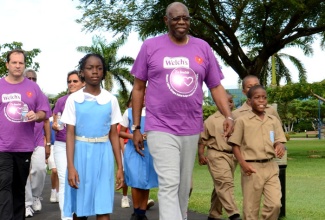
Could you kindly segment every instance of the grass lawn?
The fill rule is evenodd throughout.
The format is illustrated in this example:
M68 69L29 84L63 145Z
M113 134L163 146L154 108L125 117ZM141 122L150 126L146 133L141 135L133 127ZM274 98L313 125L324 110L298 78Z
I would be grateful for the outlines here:
M297 133L293 133L295 134L290 133L290 138L306 138L306 133L304 132L301 132ZM316 135L309 135L308 138L318 138L318 134Z
M286 144L288 151L288 163L286 171L286 217L282 220L316 220L325 219L325 140L312 139L310 140L291 140ZM210 197L213 186L212 180L206 166L199 166L196 161L195 165L193 178L194 186L193 192L189 204L189 209L201 213L208 214L210 203ZM235 196L240 210L242 210L242 200L240 184L240 178L239 167L237 167L235 175ZM150 194L151 198L157 199L157 189L153 189Z

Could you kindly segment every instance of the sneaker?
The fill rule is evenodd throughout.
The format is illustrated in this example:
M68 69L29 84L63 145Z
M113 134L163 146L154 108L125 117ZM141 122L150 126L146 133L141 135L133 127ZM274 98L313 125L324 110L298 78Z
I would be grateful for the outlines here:
M124 208L129 208L130 206L129 201L130 203L130 200L127 196L123 196L121 200L121 207Z
M51 192L50 202L53 203L59 202L58 201L58 194L57 196L58 192L57 194L56 189L52 189Z
M153 199L149 199L147 203L147 208L145 209L149 210L152 206L154 206L155 203Z
M29 206L27 208L26 206L25 217L28 218L33 217L34 210Z
M43 199L39 197L33 197L33 202L32 207L35 212L37 212L41 211L42 207L41 201L39 201Z

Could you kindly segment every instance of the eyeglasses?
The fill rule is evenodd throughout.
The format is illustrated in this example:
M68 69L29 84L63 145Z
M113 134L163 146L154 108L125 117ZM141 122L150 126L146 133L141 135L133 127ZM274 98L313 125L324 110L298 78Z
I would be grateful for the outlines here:
M37 80L37 78L35 77L27 77L28 79L33 81L36 82Z
M80 81L78 80L68 80L67 83L69 84L73 82L74 83L78 83Z
M179 22L182 18L183 21L188 22L191 18L192 17L186 16L180 16L172 17L166 16L171 20L177 22Z

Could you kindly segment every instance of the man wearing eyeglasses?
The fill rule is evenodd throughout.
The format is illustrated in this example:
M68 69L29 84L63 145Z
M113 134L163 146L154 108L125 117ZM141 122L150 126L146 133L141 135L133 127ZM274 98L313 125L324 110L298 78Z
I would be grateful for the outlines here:
M23 73L25 69L26 56L23 50L17 49L8 52L6 59L6 66L8 70L8 75L0 80L0 169L0 219L25 219L25 187L27 178L29 174L31 156L35 147L34 136L34 128L35 122L42 122L46 117L47 113L51 113L48 105L42 97L42 92L38 85L24 77ZM22 109L28 107L26 115L23 114Z
M188 35L191 20L188 9L185 5L179 2L174 2L167 7L164 19L165 23L168 28L168 33L163 35L146 40L143 44L133 66L131 72L135 77L132 100L134 124L133 140L137 151L140 155L143 148L143 142L140 130L141 103L143 103L145 89L147 84L145 99L147 111L145 129L147 136L147 142L154 161L154 166L159 178L159 220L182 220L187 219L187 212L192 173L196 154L199 135L203 128L202 104L204 95L202 88L204 82L210 90L212 96L220 111L226 118L223 124L225 137L229 136L233 129L233 121L227 99L227 95L220 81L224 78L217 61L209 45L203 40Z
M34 213L41 211L42 207L41 201L41 197L44 187L46 175L46 164L45 160L49 157L50 153L51 139L51 134L49 118L52 115L48 114L45 120L39 123L35 124L34 131L35 148L31 157L31 165L29 177L28 177L25 189L25 206L26 210L25 213L25 217L33 217ZM37 79L37 73L32 69L26 69L24 72L24 76L28 79L36 83ZM48 107L50 108L49 102L47 97L43 94L40 96L44 98L44 102L48 103Z

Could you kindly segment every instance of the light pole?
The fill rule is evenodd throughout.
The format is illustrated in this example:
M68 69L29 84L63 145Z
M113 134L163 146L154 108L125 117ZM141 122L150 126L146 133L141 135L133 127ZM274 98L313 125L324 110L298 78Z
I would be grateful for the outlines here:
M319 119L318 128L318 136L320 140L321 138L321 131L322 127L321 112L321 106L322 102L319 98L318 101L318 121Z

